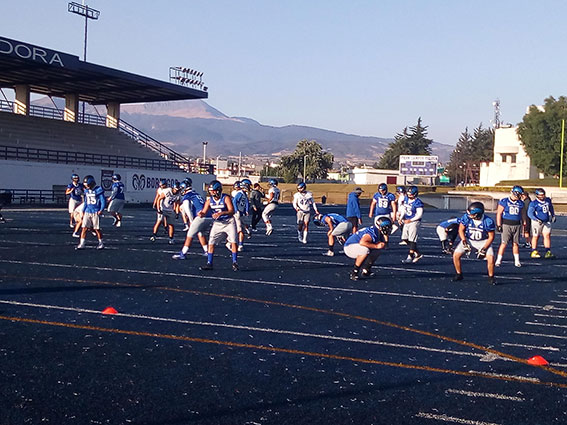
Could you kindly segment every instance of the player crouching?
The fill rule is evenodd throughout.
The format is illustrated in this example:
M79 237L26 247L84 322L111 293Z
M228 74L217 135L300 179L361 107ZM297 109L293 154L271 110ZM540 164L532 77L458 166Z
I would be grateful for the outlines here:
M349 257L355 259L354 267L350 274L350 280L357 280L361 277L372 277L371 267L377 259L381 250L387 246L387 238L391 231L392 227L392 222L390 218L386 217L376 217L374 221L374 226L361 229L349 237L345 243L344 250L345 254Z
M486 260L487 264L488 277L489 283L495 285L496 283L494 276L494 253L491 245L494 240L496 227L493 219L484 214L484 205L480 202L472 202L468 208L466 213L459 219L459 236L461 241L453 253L453 261L456 273L452 281L458 281L463 280L461 264L461 258L466 252L467 256L473 248L477 250L477 258Z

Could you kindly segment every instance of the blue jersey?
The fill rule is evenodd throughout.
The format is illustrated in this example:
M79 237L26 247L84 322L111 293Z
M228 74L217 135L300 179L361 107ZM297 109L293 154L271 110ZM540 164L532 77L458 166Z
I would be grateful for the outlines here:
M110 200L118 199L119 200L123 200L125 199L124 190L124 184L121 182L114 182L112 185L111 189L112 191L110 196Z
M94 189L85 189L85 199L83 209L84 212L89 213L96 213L104 210L106 204L106 200L104 194L104 189L97 185Z
M71 200L72 199L80 202L84 193L83 188L79 185L75 185L74 183L70 183L67 187L67 189L73 189L70 193Z
M392 212L392 202L395 202L395 195L389 192L383 195L378 192L374 194L373 199L376 203L375 216L379 216L388 215Z
M536 221L540 220L546 222L550 222L551 218L555 216L554 209L550 198L546 197L543 201L536 199L530 202L527 213L529 218Z
M223 212L228 211L227 205L232 203L229 196L226 194L221 194L221 196L217 201L211 195L209 198L210 203L210 207L213 212L213 214L219 212ZM214 220L221 221L227 221L233 216L229 215L222 215Z
M499 205L503 207L504 209L502 217L504 221L505 220L509 222L514 222L519 224L521 220L521 212L524 207L524 202L520 200L513 201L509 198L504 198L499 201Z
M419 208L423 209L424 205L422 201L418 198L410 199L406 195L403 205L404 210L403 213L402 218L410 220L415 217Z
M459 224L459 219L457 218L451 218L440 223L439 226L445 229L452 227Z
M246 216L249 212L249 202L248 198L245 193L241 190L238 190L233 198L233 203L235 210L242 214L246 214Z
M193 217L196 217L198 213L202 210L205 204L205 199L195 191L191 190L184 195L182 199L182 203L188 201L191 212ZM206 214L207 218L211 216L211 210Z
M353 192L349 193L348 198L346 210L346 217L356 217L360 219L361 215L359 199L356 192Z
M461 217L459 219L459 223L465 225L465 235L468 240L476 241L480 241L488 239L489 232L495 232L495 223L493 219L485 215L480 220L476 220L471 218L466 213Z
M361 240L364 235L370 235L372 243L385 242L384 237L373 225L369 227L363 228L353 234L346 240L345 245L358 244Z
M346 218L338 214L334 213L330 213L325 215L321 218L321 222L326 223L326 219L330 217L333 227L336 227L339 223L343 222L347 222Z

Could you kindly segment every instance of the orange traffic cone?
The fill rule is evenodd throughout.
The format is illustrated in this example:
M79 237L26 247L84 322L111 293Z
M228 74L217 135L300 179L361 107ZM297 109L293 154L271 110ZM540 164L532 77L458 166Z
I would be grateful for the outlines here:
M117 310L112 307L106 307L102 312L102 314L117 314L118 312Z
M547 360L542 357L542 356L537 355L528 359L528 363L532 365L536 365L540 366L547 365L549 364Z

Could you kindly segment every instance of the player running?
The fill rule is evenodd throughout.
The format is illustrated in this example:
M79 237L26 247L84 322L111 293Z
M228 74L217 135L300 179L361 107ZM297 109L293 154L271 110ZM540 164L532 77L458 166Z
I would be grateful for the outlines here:
M235 210L230 196L222 193L223 189L222 184L217 180L213 180L208 187L209 195L202 210L197 214L201 217L205 217L211 209L213 222L209 238L207 261L205 265L200 267L201 270L213 270L213 258L215 246L226 238L231 245L232 259L232 269L237 272L239 268L237 262L238 257L236 224L233 216Z
M494 285L496 284L494 276L494 254L492 246L495 236L495 224L493 219L484 214L484 205L480 202L472 202L468 208L466 213L459 219L459 227L458 231L461 241L453 253L453 262L456 273L452 280L457 281L463 280L461 264L461 258L466 252L467 256L473 248L477 250L476 257L487 261L488 282Z
M120 174L114 174L112 177L111 195L108 197L107 201L109 202L108 207L108 212L110 212L114 219L112 225L117 227L121 227L122 213L121 213L125 203L124 185L121 181L121 177Z
M409 248L408 257L401 262L407 264L417 262L424 256L418 251L417 244L418 236L421 224L424 206L423 202L418 197L419 190L416 186L410 186L407 190L407 195L403 205L403 209L399 223L403 226L401 239L406 243Z
M96 185L96 181L92 175L86 175L83 181L84 189L84 195L85 199L83 204L82 227L79 244L76 249L80 250L85 248L85 242L87 231L90 230L94 231L98 239L98 244L97 249L103 249L104 247L102 233L100 229L100 217L106 205L106 199L104 195L104 189Z
M266 196L267 200L267 204L262 214L263 221L265 222L266 228L266 235L271 235L273 231L273 227L272 225L271 218L274 212L278 205L280 196L280 190L278 187L278 182L274 179L270 179L268 183L269 183L270 187Z
M514 260L514 264L517 268L522 266L520 261L519 252L519 248L520 234L523 227L526 232L526 221L527 217L525 205L520 198L524 191L521 186L515 185L511 191L509 197L501 199L497 208L496 219L497 232L501 232L501 243L499 247L495 265L497 267L501 266L503 255L508 244L512 241L512 249Z
M304 244L308 243L307 242L308 228L311 216L311 210L315 210L315 214L320 214L311 192L307 191L307 187L304 182L300 182L297 186L297 191L294 195L292 203L293 206L296 211L297 219L297 228L298 240Z
M358 280L360 277L367 278L372 276L371 267L377 259L382 249L386 248L387 244L387 237L391 231L392 221L387 217L375 217L373 226L363 228L358 231L349 237L345 243L344 250L345 254L350 258L355 259L354 267L350 274L350 280Z
M185 260L193 239L197 236L204 252L204 255L207 255L208 251L207 241L204 234L212 224L212 219L210 211L205 217L198 216L205 204L205 200L202 196L192 189L192 179L186 178L180 185L182 197L181 208L182 213L187 217L189 226L184 244L179 254L174 254L171 258L178 260Z
M344 217L338 214L334 213L325 214L325 215L319 213L314 216L313 222L317 226L323 226L327 225L329 229L327 233L328 239L328 251L322 255L329 256L334 256L334 249L335 237L340 244L344 244L347 238L352 232L352 224Z
M250 205L246 190L244 189L250 189L251 181L247 179L244 179L240 182L238 182L238 189L233 191L232 199L234 208L235 209L234 216L238 237L238 251L242 252L244 248L243 243L245 235L249 235L249 230L246 222L246 218L249 214Z
M549 259L556 258L551 252L551 237L550 239L552 225L556 220L553 204L550 198L546 196L546 192L542 187L535 190L536 199L535 199L529 203L527 214L531 221L531 229L532 233L531 246L531 258L541 258L541 256L537 249L538 240L540 235L542 236L545 250L544 258Z
M157 217L156 222L153 228L153 233L149 240L153 242L156 240L159 228L162 223L167 228L169 239L168 244L175 244L174 235L174 221L175 217L174 208L176 196L173 192L172 188L168 187L168 183L166 179L161 179L159 182L159 187L157 190L153 205L157 212Z
M70 218L69 227L73 228L75 227L74 218L74 213L78 206L83 203L84 187L79 183L80 177L76 174L72 174L72 183L68 184L66 189L65 194L69 196L68 206L68 210Z
M442 252L445 254L450 254L453 252L453 248L454 242L458 234L459 224L459 219L456 217L451 217L451 218L442 222L436 227L436 231L438 236L441 243Z

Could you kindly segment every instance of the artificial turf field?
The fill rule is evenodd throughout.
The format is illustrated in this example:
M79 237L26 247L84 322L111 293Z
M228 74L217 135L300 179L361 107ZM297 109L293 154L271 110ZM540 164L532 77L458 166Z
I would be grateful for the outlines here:
M425 257L415 265L400 264L407 252L396 233L377 263L375 279L353 281L347 278L353 262L342 254L327 258L325 230L312 227L307 246L297 242L292 207L282 204L274 216L274 234L255 233L239 257L240 272L233 272L227 248L217 247L213 272L199 271L205 259L196 245L185 262L170 259L182 246L182 232L177 232L177 245L169 246L164 236L153 244L148 238L156 215L151 210L126 209L123 228L110 227L111 218L102 219L106 248L97 252L95 237L89 234L85 251L75 251L65 210L3 210L7 223L0 226L0 424L440 424L567 424L567 217L559 217L551 237L557 260L529 259L529 250L521 249L522 268L514 267L509 246L502 267L496 269L498 286L488 285L484 261L470 259L463 262L465 280L454 284L451 259L441 254L434 227L457 211L426 210L419 245ZM548 360L549 366L532 366L526 360L538 354ZM324 206L322 211L344 213L344 206ZM118 311L114 316L100 313L110 305Z

